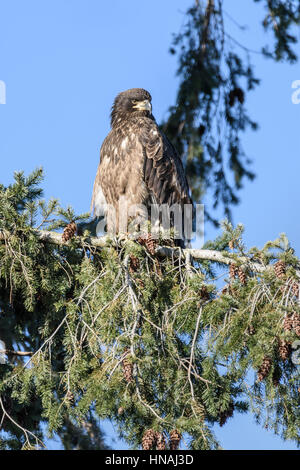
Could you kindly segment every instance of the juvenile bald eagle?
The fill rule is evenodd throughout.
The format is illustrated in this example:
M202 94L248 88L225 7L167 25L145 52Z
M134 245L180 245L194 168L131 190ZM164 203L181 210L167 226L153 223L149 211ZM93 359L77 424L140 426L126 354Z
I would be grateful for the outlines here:
M111 130L103 142L100 153L100 162L94 182L91 209L97 217L105 215L107 222L107 231L119 231L120 201L121 197L130 206L142 205L149 208L151 204L158 206L164 204L169 206L178 205L183 209L184 204L192 204L188 184L180 157L168 139L160 130L152 114L151 95L145 89L133 88L119 94L115 99L111 113ZM115 210L114 214L108 209L107 205Z

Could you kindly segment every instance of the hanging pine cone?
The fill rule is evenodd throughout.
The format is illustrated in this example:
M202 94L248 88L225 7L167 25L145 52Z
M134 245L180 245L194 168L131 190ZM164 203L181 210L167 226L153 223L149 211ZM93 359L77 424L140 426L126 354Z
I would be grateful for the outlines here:
M75 234L77 229L77 227L74 221L73 221L69 223L65 228L62 235L62 239L65 243L66 242L72 238Z
M75 401L74 395L70 390L67 392L65 397L67 402L72 406L74 405Z
M238 268L236 264L234 263L230 263L229 268L229 275L231 280L235 279L235 278L238 274Z
M139 268L139 259L135 256L132 254L130 254L130 259L129 270L131 273L136 272Z
M280 358L283 360L287 360L289 358L291 350L290 347L290 343L287 342L287 341L280 339L278 341L279 345L278 346Z
M152 256L155 255L155 251L158 244L158 240L154 238L153 238L151 234L148 234L147 239L146 237L146 242L145 244L149 252Z
M232 107L235 103L236 99L242 104L244 101L244 91L239 87L237 87L230 91L229 96L229 106Z
M145 237L140 236L140 237L137 238L137 243L138 243L143 246L145 246Z
M118 415L122 415L124 413L124 409L122 406L118 408Z
M238 274L239 279L242 285L245 285L246 283L246 275L244 271L241 267L239 267L237 272Z
M206 286L202 286L200 289L199 293L200 297L203 301L206 301L210 299L210 295L208 291L207 290Z
M131 362L125 357L122 362L123 369L124 375L125 380L129 383L133 381L133 366ZM127 352L127 356L129 354L129 350L124 351Z
M230 293L230 289L229 285L226 285L222 288L221 295L225 294L225 295Z
M228 295L235 296L238 292L238 290L231 285L229 284L228 284L224 286L221 292L221 295Z
M139 243L147 248L147 249L152 256L155 255L155 251L158 244L158 240L152 237L151 233L148 233L146 237L140 237L137 239L138 243Z
M296 297L299 297L299 283L295 283L297 282L293 283L292 288L293 292Z
M293 317L289 316L287 316L284 318L283 325L284 330L291 331L293 327Z
M152 429L148 429L144 434L142 440L142 446L143 450L152 450L156 441L156 432Z
M292 318L293 324L293 329L298 337L299 335L300 337L300 315L299 315L296 313L294 313Z
M232 403L230 403L228 408L227 409L227 410L220 412L219 417L219 422L220 426L223 426L226 422L228 418L232 417L234 409L234 404Z
M274 264L274 268L275 274L279 279L283 279L285 276L286 271L286 267L285 263L281 260L280 260Z
M136 279L137 284L138 284L141 289L144 289L145 285L143 281L140 279Z
M165 439L163 435L163 433L156 432L156 450L165 450L166 448L166 444Z
M179 446L181 438L181 435L179 431L175 429L170 432L170 450L177 450Z
M266 356L263 361L263 362L258 371L258 381L262 381L269 373L272 365L272 359L268 356Z

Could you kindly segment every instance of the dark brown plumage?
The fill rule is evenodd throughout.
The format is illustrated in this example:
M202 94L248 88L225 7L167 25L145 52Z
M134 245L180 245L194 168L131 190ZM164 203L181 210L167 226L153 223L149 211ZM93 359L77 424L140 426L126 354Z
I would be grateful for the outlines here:
M184 204L192 204L187 180L181 160L173 146L166 137L159 129L152 114L151 101L151 95L144 89L135 88L120 93L115 99L111 114L111 130L103 142L100 153L100 160L94 184L91 208L97 216L107 216L107 230L119 232L119 203L122 198L129 207L142 204L148 208L150 204L166 204L170 206L178 203L182 209ZM106 203L115 209L115 220L111 209L103 209Z

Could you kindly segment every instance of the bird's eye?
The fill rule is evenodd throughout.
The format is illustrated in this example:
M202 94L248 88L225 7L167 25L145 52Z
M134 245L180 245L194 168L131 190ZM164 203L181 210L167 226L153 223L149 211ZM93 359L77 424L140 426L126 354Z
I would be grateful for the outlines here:
M136 100L132 100L133 105L134 104L137 104L138 101Z

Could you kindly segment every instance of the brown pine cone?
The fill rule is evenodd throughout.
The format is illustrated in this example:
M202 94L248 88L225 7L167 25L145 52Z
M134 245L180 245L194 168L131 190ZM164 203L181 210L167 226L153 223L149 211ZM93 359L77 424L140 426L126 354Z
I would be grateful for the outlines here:
M163 435L163 433L156 432L156 450L165 450L166 448L166 444L165 439Z
M66 242L72 238L75 234L77 229L77 227L74 221L73 221L69 223L65 228L62 235L62 239L65 243Z
M146 241L145 237L140 236L140 237L137 238L137 243L138 243L143 246L145 246L145 239Z
M208 291L207 290L206 286L202 286L200 289L199 293L200 297L203 301L206 301L210 299L210 295Z
M137 279L136 281L140 288L143 289L144 289L145 286L143 281L141 279Z
M222 288L221 295L226 294L224 295L229 294L230 290L229 285L226 285Z
M135 256L131 254L130 255L130 259L129 270L131 273L136 272L139 268L139 259Z
M279 279L283 279L285 276L286 271L286 267L285 263L281 260L280 260L274 264L274 268L275 274Z
M147 249L152 256L155 255L155 251L158 244L158 240L152 237L151 233L148 233L146 237L140 237L137 239L138 243L139 243L147 248Z
M149 252L152 256L155 255L155 251L158 244L158 240L154 238L153 238L151 234L148 234L147 239L146 237L146 242L145 244Z
M234 263L230 263L229 268L229 275L232 280L237 276L238 272L238 268L236 264Z
M293 292L296 297L299 297L299 283L295 283L297 282L293 283L292 288Z
M235 296L238 292L239 291L235 288L231 286L233 285L228 284L224 286L221 292L221 295L228 295Z
M283 325L284 330L291 331L293 327L293 317L287 316L284 318Z
M67 402L72 406L74 405L75 401L74 395L70 390L67 392L65 397Z
M124 359L123 364L124 377L127 382L130 383L133 381L133 369L132 364L125 360Z
M242 285L245 285L246 283L246 275L244 271L240 266L238 269L238 276L240 281Z
M181 438L181 435L179 431L175 429L170 432L170 450L177 450L179 446Z
M278 344L280 358L283 360L287 360L289 358L291 350L290 349L290 343L287 342L287 341L280 339L278 340L279 344L279 346Z
M263 362L258 371L258 381L262 381L269 373L272 365L272 360L269 356L265 356Z
M230 403L228 409L224 411L220 412L219 418L219 422L220 426L223 426L226 422L228 418L232 417L234 409L234 404L232 403Z
M292 317L293 325L293 329L298 337L299 335L300 337L300 315L299 315L296 313L294 313Z
M142 446L143 450L150 450L153 448L156 441L156 432L152 429L148 429L144 434L142 440Z
M124 375L125 380L129 383L133 381L133 366L131 362L127 359L127 355L129 354L129 350L126 350L127 353L125 358L123 359L122 363Z

